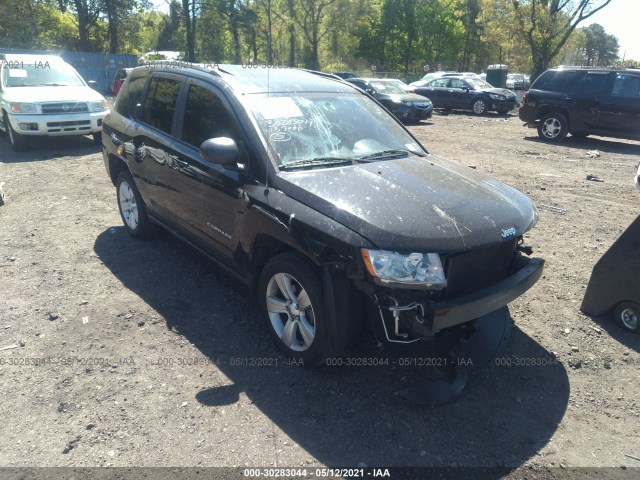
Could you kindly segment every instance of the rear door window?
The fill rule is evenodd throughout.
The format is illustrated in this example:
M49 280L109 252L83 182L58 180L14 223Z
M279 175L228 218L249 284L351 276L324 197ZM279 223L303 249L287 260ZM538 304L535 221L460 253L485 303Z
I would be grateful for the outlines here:
M640 99L640 77L622 73L618 73L614 81L611 95L615 97L622 97L627 98Z
M150 82L147 95L144 104L144 115L141 120L149 125L158 129L168 134L172 133L173 120L179 91L182 82L176 79L161 77L153 77Z
M608 73L588 73L585 77L582 86L582 93L588 95L595 95L603 92L607 82L608 77Z

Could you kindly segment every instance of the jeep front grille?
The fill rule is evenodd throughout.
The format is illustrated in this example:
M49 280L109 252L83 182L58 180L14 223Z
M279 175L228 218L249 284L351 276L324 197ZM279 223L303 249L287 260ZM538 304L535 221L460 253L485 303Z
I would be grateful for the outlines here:
M517 239L500 244L478 249L448 255L444 261L444 265L447 281L447 286L443 292L442 299L449 299L475 292L499 282L509 276L512 261L514 257Z

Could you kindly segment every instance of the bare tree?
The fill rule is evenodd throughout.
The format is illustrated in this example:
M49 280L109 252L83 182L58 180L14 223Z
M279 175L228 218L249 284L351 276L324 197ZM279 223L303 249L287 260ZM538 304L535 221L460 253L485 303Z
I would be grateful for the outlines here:
M299 14L294 17L294 21L299 25L305 38L311 47L311 61L310 68L316 70L320 68L318 51L320 42L330 30L329 28L322 29L322 23L326 8L337 0L302 0L297 3Z
M531 50L533 65L533 77L535 78L550 66L551 62L568 40L571 34L579 24L609 4L612 0L510 0L516 20L522 31Z

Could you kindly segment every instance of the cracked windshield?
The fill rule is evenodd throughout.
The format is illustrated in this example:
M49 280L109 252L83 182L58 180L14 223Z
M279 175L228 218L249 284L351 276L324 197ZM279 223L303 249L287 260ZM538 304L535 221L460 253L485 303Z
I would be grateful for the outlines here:
M387 113L372 101L360 95L328 93L316 94L309 93L292 96L263 96L253 99L250 106L260 128L280 166L284 169L307 165L317 166L343 164L407 156L411 154L424 155L422 148L398 125L390 121Z

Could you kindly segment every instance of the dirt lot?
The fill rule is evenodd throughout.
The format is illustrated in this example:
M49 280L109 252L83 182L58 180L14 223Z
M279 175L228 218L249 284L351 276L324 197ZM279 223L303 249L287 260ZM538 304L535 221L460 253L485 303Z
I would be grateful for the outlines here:
M558 146L543 143L513 115L476 117L456 112L410 128L432 153L473 166L526 192L539 207L540 221L526 240L547 263L545 275L534 288L509 306L516 324L501 365L489 366L460 401L433 409L403 403L393 393L406 374L402 367L324 367L313 370L286 365L259 325L253 297L200 256L166 234L147 242L135 241L122 229L113 188L105 173L100 150L87 138L35 141L32 152L12 153L7 140L0 137L0 180L6 183L7 204L0 208L0 348L17 346L0 351L0 466L235 466L276 467L354 466L505 466L544 476L565 467L615 467L611 472L639 476L640 458L640 337L626 333L607 319L589 318L578 311L593 265L639 213L640 195L631 179L640 154L640 143L608 139L568 139ZM242 365L250 358L264 358L268 366ZM537 359L555 359L558 364L535 365ZM604 182L586 181L588 173L603 178Z

